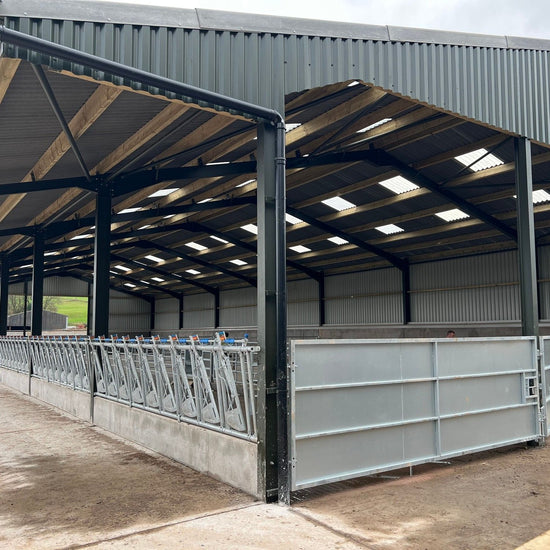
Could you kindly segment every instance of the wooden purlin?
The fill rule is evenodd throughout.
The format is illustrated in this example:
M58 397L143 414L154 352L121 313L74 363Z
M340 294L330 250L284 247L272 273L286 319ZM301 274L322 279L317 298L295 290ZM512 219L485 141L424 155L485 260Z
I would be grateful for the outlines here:
M20 64L20 59L13 59L5 57L0 57L0 104L1 104L8 90Z
M179 103L171 103L160 112L150 121L90 170L92 174L104 173L111 169L126 158L183 115L189 108ZM47 207L28 224L37 225L44 222L58 211L71 203L83 192L79 189L69 189L53 203ZM92 112L88 118L93 123L104 112L107 105L94 117ZM110 94L114 94L113 101L121 92L113 87L106 87ZM19 241L21 237L13 237L4 246L12 246ZM92 200L87 213L93 212L95 204Z
M121 93L115 89L100 86L93 93L68 124L73 136L77 140L85 133ZM34 179L40 180L50 171L71 147L69 140L65 133L61 132L40 158L24 177L21 182L28 182ZM0 222L4 220L23 199L27 195L23 193L7 197L0 206ZM65 204L73 200L83 192L79 189L71 189L65 193L67 197ZM17 237L11 239L2 246L0 250L7 250L21 238ZM47 207L37 219L36 224L46 219L48 209Z

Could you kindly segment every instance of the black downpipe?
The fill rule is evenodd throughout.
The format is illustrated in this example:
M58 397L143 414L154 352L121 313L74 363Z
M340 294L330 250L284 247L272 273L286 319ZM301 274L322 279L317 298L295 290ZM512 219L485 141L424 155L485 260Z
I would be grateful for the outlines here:
M278 439L277 443L278 451L278 501L290 504L289 442L289 393L287 347L287 301L286 278L286 167L285 144L285 126L282 121L277 124L276 142L275 175L276 239L277 274L276 278L277 300L277 425Z

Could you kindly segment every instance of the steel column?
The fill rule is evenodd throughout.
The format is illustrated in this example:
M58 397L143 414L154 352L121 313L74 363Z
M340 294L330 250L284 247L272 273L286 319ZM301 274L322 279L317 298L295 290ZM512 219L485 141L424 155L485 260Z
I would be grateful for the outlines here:
M318 294L319 316L319 326L323 326L326 322L326 318L325 311L326 313L325 302L325 282L324 273L317 279L318 289Z
M27 324L28 320L27 316L28 302L28 282L26 279L24 282L24 301L23 322L23 336L26 336L27 330Z
M152 332L155 328L156 306L156 301L153 297L149 302L150 304L150 325L151 337L153 334Z
M107 336L109 319L110 252L111 197L109 188L105 185L101 185L96 197L96 213L94 253L93 307L93 336Z
M262 123L258 127L258 179L257 202L258 244L258 339L260 346L258 388L258 419L259 491L267 501L279 499L285 501L289 499L288 469L287 402L288 398L286 344L286 258L284 125L281 121L277 126Z
M42 332L43 295L44 272L44 250L45 246L43 233L40 231L35 234L34 240L33 261L32 288L32 299L31 322L31 334L38 337Z
M1 259L0 291L0 335L5 336L7 332L8 305L9 289L9 256L6 254L2 254Z
M214 297L214 328L217 329L220 325L220 291L218 287L213 293Z
M402 280L402 292L403 314L403 324L409 324L411 321L411 310L410 287L410 267L408 264L401 270Z
M183 328L184 316L184 294L182 293L179 298L178 301L179 306L178 329L182 329Z
M536 270L535 227L534 225L531 151L530 141L526 138L515 138L515 172L517 204L518 254L519 264L522 326L522 336L539 336L538 304Z

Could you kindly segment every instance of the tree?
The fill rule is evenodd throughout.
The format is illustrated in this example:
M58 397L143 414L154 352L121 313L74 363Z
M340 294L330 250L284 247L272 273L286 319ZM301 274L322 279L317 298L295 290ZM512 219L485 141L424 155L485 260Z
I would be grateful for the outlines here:
M8 300L8 315L14 315L12 314L22 313L24 310L24 296L18 295L9 295ZM43 310L46 311L56 312L58 306L60 302L60 298L52 296L45 296L43 300ZM27 310L30 310L32 306L32 301L30 297L28 297L27 302Z

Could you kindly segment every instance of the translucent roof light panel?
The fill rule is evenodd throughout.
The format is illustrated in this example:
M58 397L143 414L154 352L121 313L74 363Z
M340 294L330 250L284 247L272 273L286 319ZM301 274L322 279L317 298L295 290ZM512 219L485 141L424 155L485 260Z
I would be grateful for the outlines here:
M378 182L378 184L384 187L397 195L411 191L419 188L420 187L411 182L402 176L399 175L388 179Z
M375 227L375 229L387 235L389 235L402 232L405 230L397 225L391 224Z
M189 242L184 244L189 247L199 251L206 250L207 248L207 247L197 243L193 242Z
M151 261L156 262L160 262L165 261L161 258L153 255L148 255L144 257Z
M458 209L452 209L450 210L434 214L438 217L448 222L458 221L459 220L471 217L466 213Z
M159 277L151 277L151 280L158 282L165 282L165 279L163 279Z
M255 235L259 234L258 233L258 229L256 225L252 224L247 224L243 226L240 228Z
M327 239L329 241L335 244L340 245L348 244L350 242L338 236L334 236Z
M537 190L533 192L532 196L533 204L537 204L546 202L550 201L550 195L547 191L540 189L542 190ZM517 195L513 195L513 199L517 199Z
M285 216L286 222L292 225L293 225L304 222L301 219L290 214L286 213Z
M230 260L230 262L238 266L247 265L247 262L244 261L240 259L233 259L235 260Z
M476 172L504 164L504 162L496 156L491 153L487 154L488 152L486 149L483 148L455 157L456 160L465 166L468 166L472 171Z
M342 211L348 209L355 208L356 205L338 196L323 200L322 203L338 211Z
M167 189L162 189L155 192L149 195L148 198L165 197L178 190L180 188L165 188Z
M200 271L193 269L187 269L186 272L193 275L197 275L201 273Z
M285 131L288 132L293 130L296 128L301 126L303 124L301 123L286 123L285 126Z
M533 203L536 204L550 201L550 195L547 191L540 189L542 190L537 190L533 192Z
M131 271L131 269L125 266L120 265L116 265L113 267L122 271L127 272Z
M235 187L237 188L242 187L251 183L255 182L257 180L255 179L251 179L236 185Z
M142 208L138 207L133 207L131 208L126 208L118 212L118 214L122 214L131 213L138 211Z
M294 251L298 253L303 253L312 251L309 248L302 245L296 245L294 246L290 246L289 248Z
M389 122L393 119L390 118L384 118L380 120L361 129L356 132L357 133L364 133Z
M222 238L212 235L210 235L210 239L211 238L222 243L227 244L228 244L228 241Z

